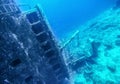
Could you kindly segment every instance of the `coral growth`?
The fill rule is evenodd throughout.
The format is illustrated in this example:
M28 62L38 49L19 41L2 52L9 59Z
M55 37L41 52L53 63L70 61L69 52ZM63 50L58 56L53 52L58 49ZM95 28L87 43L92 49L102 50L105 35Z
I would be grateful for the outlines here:
M79 28L79 35L78 33L79 39L75 37L71 42L68 48L72 48L71 50L69 49L70 55L73 59L73 60L75 59L74 63L72 66L73 69L76 73L73 74L74 83L77 84L119 84L120 82L119 77L120 79L120 52L119 54L120 48L120 10L119 8L117 9L110 9L84 25ZM77 44L76 46L77 42L81 43L78 46ZM71 64L73 63L72 61ZM69 61L71 61L70 59Z

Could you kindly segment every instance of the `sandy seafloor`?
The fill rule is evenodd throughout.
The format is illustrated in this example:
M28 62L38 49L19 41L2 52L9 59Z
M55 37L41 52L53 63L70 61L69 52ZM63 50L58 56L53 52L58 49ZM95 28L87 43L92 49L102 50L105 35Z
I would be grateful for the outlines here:
M76 36L74 38L67 46L66 49L68 50L69 54L66 58L67 63L71 62L72 70L75 73L72 73L72 77L74 84L120 84L120 9L112 9L112 8L108 10L101 14L97 17L88 22L82 26L79 27L79 34ZM75 62L79 64L75 64L74 60L78 60L80 59L81 61L77 62ZM70 60L67 59L70 58Z

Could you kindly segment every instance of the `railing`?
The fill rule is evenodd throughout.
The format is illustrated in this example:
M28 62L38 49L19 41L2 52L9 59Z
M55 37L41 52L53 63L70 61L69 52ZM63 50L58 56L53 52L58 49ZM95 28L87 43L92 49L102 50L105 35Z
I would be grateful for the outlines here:
M64 55L64 59L66 60L66 63L70 69L75 70L80 68L78 67L81 67L85 65L88 65L86 66L96 63L95 59L96 59L97 56L98 58L98 49L101 43L96 41L92 39L86 39L87 33L85 32L86 33L81 33L84 31L82 30L78 31L76 31L74 35L73 33L73 37L72 35L71 37L67 42L66 40L66 44L65 42L62 48L61 48Z
M71 63L73 63L78 60L77 56L75 56L75 55L77 51L75 51L79 48L80 42L80 32L78 29L71 37L69 40L64 43L61 49L64 55L64 59L66 60L66 64L69 65ZM79 58L81 59L84 57Z
M14 2L13 0L5 0L7 1L3 0L0 0L0 15L11 14L19 13L20 11L18 7Z

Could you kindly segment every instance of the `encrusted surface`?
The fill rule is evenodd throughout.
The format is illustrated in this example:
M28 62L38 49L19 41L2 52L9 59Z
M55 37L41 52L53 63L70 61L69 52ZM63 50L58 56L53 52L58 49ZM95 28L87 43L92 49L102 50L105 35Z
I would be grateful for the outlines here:
M11 18L11 16L6 16L0 20L0 41L0 84L4 84L5 82L9 84L44 84L41 82L45 81L46 83L47 84L56 84L57 82L57 78L56 80L55 75L53 71L50 67L50 66L46 61L44 58L42 50L39 45L40 45L36 39L35 35L34 34L30 28L27 22L24 18L22 20L22 17L18 18Z
M90 21L86 24L80 27L79 30L79 34L75 37L73 41L71 41L67 47L67 49L69 53L68 57L68 59L70 55L70 59L68 60L66 59L70 64L71 69L75 72L72 76L75 84L119 84L120 82L119 77L120 79L120 52L120 18L120 9L118 8L116 9L110 9L102 14L96 18Z

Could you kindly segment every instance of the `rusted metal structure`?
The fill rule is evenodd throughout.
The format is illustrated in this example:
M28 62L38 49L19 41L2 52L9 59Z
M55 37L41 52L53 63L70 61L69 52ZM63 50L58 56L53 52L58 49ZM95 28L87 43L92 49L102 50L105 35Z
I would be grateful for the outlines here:
M69 74L68 69L63 58L61 51L52 32L46 19L43 15L39 6L38 5L34 8L27 12L22 14L19 8L13 0L0 0L0 84L67 84L69 79Z

